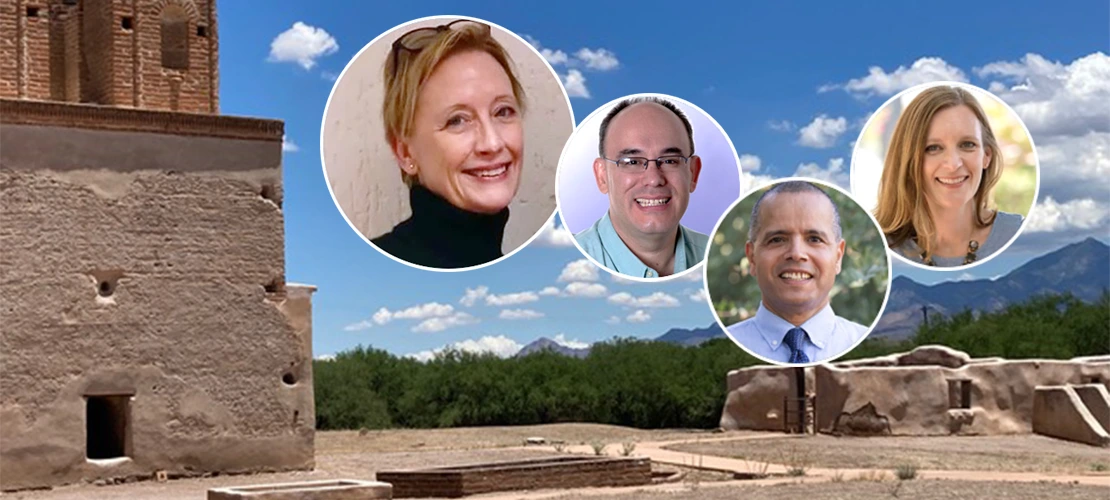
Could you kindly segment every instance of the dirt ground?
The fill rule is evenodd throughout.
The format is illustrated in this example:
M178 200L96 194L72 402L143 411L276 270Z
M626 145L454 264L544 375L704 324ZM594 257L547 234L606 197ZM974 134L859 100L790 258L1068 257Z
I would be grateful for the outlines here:
M572 494L548 497L552 500L717 500L733 499L754 500L777 499L833 500L879 499L918 500L968 499L987 500L999 499L1036 500L1046 499L1061 500L1089 500L1107 498L1108 492L1104 487L1055 483L1025 483L927 480L897 481L890 479L882 482L858 481L781 484L762 486L733 483L717 485L687 486L683 490L662 492L635 491L624 494L610 495L599 492L595 494Z
M137 499L202 500L210 488L331 479L373 479L376 471L506 461L557 455L550 446L521 449L524 438L537 436L571 445L607 443L611 454L625 443L683 440L701 440L740 437L755 438L757 433L715 433L683 430L649 431L593 424L564 424L539 426L430 430L402 430L359 432L317 432L316 471L180 479L163 482L145 481L105 486L82 484L43 490L3 494L3 498L36 500ZM508 492L470 497L476 500L537 499L647 499L804 498L808 500L863 498L911 498L1021 498L1086 499L1106 497L1107 488L1059 483L1013 483L920 479L900 483L888 474L881 482L853 476L832 482L818 478L775 478L757 483L730 480L730 474L692 470L655 462L653 470L683 470L685 477L680 481L647 488L600 488L565 491ZM814 466L840 466L834 459L843 454L843 467L867 467L866 456L873 455L881 468L926 457L947 465L979 470L1000 463L1011 470L1020 465L1031 470L1089 471L1091 462L1110 462L1105 450L1033 436L994 438L924 438L936 443L907 441L903 438L835 438L820 436L802 438L761 438L744 441L704 442L674 446L678 448L696 447L717 453L764 453L769 461L779 462L785 451L803 442L812 443Z
M591 444L594 440L618 449L626 442L662 441L696 439L700 436L708 437L741 436L752 433L740 432L719 433L705 430L645 430L601 424L573 423L531 426L479 427L426 430L413 430L329 431L316 433L317 454L328 454L436 450L457 450L512 447L521 446L527 437L543 437L549 442L561 441L570 445Z
M900 465L912 465L922 470L967 470L1070 473L1079 474L1100 470L1110 470L1110 453L1105 449L1034 435L997 436L873 437L840 437L818 435L805 437L689 443L666 447L678 451L810 467L893 469Z
M147 481L107 486L96 486L91 484L66 486L53 489L5 494L3 498L44 500L129 499L202 500L206 498L207 489L243 485L311 481L329 479L356 479L373 480L376 471L466 464L484 462L518 460L553 455L551 451L527 450L470 450L426 452L356 453L337 453L317 449L316 470L301 472L224 476L173 480L166 482Z

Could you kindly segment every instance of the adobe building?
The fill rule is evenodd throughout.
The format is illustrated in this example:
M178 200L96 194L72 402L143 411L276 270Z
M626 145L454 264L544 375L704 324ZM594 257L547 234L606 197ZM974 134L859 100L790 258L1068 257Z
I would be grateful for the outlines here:
M837 435L986 435L1038 433L1099 446L1110 446L1110 399L1107 388L1110 383L1110 356L1056 360L1007 360L999 358L971 359L967 354L942 346L921 346L908 353L802 368L755 366L728 373L728 393L720 424L725 429L822 432Z
M214 0L0 0L0 357L0 489L11 490L107 479L309 469L314 466L314 408L311 363L311 287L285 283L281 164L283 125L280 121L218 115L217 28Z

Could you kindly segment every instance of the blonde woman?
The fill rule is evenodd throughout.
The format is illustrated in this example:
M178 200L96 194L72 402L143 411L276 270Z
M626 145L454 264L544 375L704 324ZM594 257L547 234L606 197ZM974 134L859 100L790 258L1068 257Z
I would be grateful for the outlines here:
M513 71L513 65L506 50L491 36L489 25L473 21L461 20L435 27L415 29L401 36L395 43L382 71L385 85L383 113L387 138L410 193L412 216L372 242L381 249L409 263L438 268L459 268L484 264L502 256L501 246L510 205L520 185L523 154L523 132L524 90Z
M953 86L936 86L923 91L909 104L898 120L887 153L880 184L876 217L891 248L911 261L931 266L950 267L970 264L1003 248L1018 231L1023 221L1022 215L997 211L993 206L990 194L1002 175L1003 158L987 117L979 103L968 90Z

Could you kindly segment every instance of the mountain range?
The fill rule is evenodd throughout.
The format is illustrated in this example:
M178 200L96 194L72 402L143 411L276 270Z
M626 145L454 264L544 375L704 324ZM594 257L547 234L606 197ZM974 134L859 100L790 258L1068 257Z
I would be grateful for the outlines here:
M925 286L901 275L892 281L890 297L885 309L871 336L901 339L912 336L924 317L923 307L931 317L936 314L949 315L967 309L985 312L997 311L1012 303L1021 303L1039 294L1069 292L1081 300L1091 302L1097 300L1110 283L1110 247L1094 238L1088 238L1036 258L998 278L945 282Z
M1023 302L1039 294L1070 292L1082 301L1094 302L1110 285L1110 247L1094 238L1088 238L1082 241L1068 245L1034 259L998 278L943 282L933 285L924 285L901 275L892 281L890 296L884 312L870 336L899 340L912 336L923 319L923 308L930 315L948 315L967 309L986 312L997 311L1010 304ZM725 337L724 331L714 322L705 328L673 328L653 340L694 347L710 339ZM583 358L589 354L590 347L575 348L566 346L545 337L541 337L522 348L515 356L521 356L549 349L564 355Z
M685 329L681 328L672 328L662 335L652 340L672 343L687 346L695 346L714 338L722 338L726 336L718 324L714 323L704 328ZM546 350L551 350L564 355L581 358L587 357L591 347L574 348L559 343L546 337L542 337L524 346L515 356L519 357Z

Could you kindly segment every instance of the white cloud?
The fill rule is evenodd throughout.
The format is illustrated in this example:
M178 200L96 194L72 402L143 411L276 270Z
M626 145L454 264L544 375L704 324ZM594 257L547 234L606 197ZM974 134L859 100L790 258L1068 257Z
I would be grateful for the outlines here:
M564 52L560 50L553 50L545 48L540 50L541 54L547 62L553 66L567 63L569 59L568 55Z
M523 346L510 338L501 335L497 336L484 336L477 340L469 339L449 344L438 349L421 351L407 356L422 362L430 361L438 354L448 349L453 349L465 352L480 353L492 353L503 358L515 355Z
M393 319L423 319L431 317L440 317L450 315L454 310L453 306L446 304L441 304L436 302L432 302L416 306L413 306L403 310L395 312L392 314Z
M565 227L557 225L553 217L533 242L535 245L551 247L569 247L573 246L573 235Z
M605 323L610 324L618 324L622 321L621 320L618 316L612 316L606 320L605 319Z
M405 356L411 358L423 363L426 363L433 360L437 354L443 350L443 348L435 350L427 350L414 353Z
M1091 132L1085 135L1073 137L1063 136L1050 137L1036 145L1041 167L1041 197L1051 195L1060 201L1083 198L1107 199L1105 181L1110 175L1110 132ZM1046 171L1053 174L1046 176Z
M554 66L568 63L569 58L567 54L561 50L553 50L548 48L544 48L538 40L526 34L522 36L530 44L538 50L543 58L551 65Z
M568 282L597 281L599 277L599 271L596 265L584 258L569 263L563 268L557 281L562 282Z
M271 48L268 60L272 62L295 62L305 69L310 69L315 65L318 58L335 53L339 47L334 37L321 28L313 27L297 21L291 28L280 34L271 42Z
M429 318L412 328L413 332L423 333L438 332L451 328L466 325L477 323L478 319L465 312L458 312L450 316Z
M569 97L576 98L590 98L590 94L586 86L586 79L581 72L575 69L569 69L567 74L561 76L562 82Z
M568 339L565 334L561 333L554 336L553 341L563 346L575 349L581 349L589 347L591 345L589 343L583 342L577 339Z
M820 114L811 123L805 126L800 129L798 143L803 146L815 148L828 148L834 146L837 139L847 131L847 119L844 117L831 118L824 114Z
M488 287L484 286L479 286L473 289L467 288L463 296L459 301L463 306L472 307L478 302L484 299L488 294Z
M777 178L775 176L765 175L755 175L749 172L743 171L741 177L741 183L742 191L746 191L770 184Z
M700 269L688 273L675 280L677 281L700 282L704 281L703 280L703 274Z
M286 137L288 136L283 135L282 142L282 152L295 152L299 151L299 147L291 140Z
M742 170L748 172L758 171L762 165L762 161L760 157L752 154L741 154L739 157Z
M545 316L543 313L529 309L507 309L501 311L499 317L501 319L511 320L532 319L537 319Z
M631 307L642 308L669 307L677 307L680 303L678 299L663 292L656 292L646 296L636 297L626 292L620 292L609 296L608 301L614 304Z
M1019 61L998 61L973 70L981 78L999 77L1003 82L992 82L989 88L1016 110L1033 136L1083 135L1091 131L1104 132L1110 131L1110 73L1110 57L1100 51L1075 60L1069 64L1051 61L1037 54L1028 54Z
M371 328L374 324L369 320L362 320L362 321L352 324L345 326L342 330L349 332L353 332L362 331Z
M689 294L688 297L691 301L698 302L704 302L706 299L706 294L705 289L697 289L697 290Z
M848 173L845 169L845 159L837 157L829 160L826 169L815 163L807 163L799 164L793 176L805 177L809 177L835 184L845 189L849 189L849 177Z
M567 284L562 293L566 297L599 298L605 296L608 291L605 286L599 283L577 282Z
M1107 203L1096 201L1092 199L1077 199L1062 203L1057 202L1049 195L1038 203L1030 215L1030 219L1026 225L1025 232L1053 232L1073 229L1088 230L1100 227L1106 222L1110 213L1110 207Z
M651 319L651 315L642 310L636 310L635 312L627 316L626 320L631 323L640 323L645 322Z
M382 307L372 317L374 322L382 326L392 320L392 313L386 308Z
M538 294L542 296L556 296L560 294L560 290L556 287L552 286L548 286L539 291Z
M492 294L485 297L486 304L494 306L504 306L515 305L538 301L539 297L537 293L529 291L521 292L497 295Z
M314 357L315 360L322 361L334 361L337 355L333 354L322 354Z
M600 71L608 71L619 67L619 62L614 53L606 49L602 49L592 50L588 48L583 48L575 53L575 57L586 65L587 68Z
M545 48L540 41L529 35L522 35L532 46L536 48L548 63L553 66L563 65L580 66L584 65L588 69L599 71L606 71L614 69L620 65L615 53L604 48L596 49L582 48L575 52L573 60L564 50Z
M792 122L784 119L785 120L772 120L768 122L768 127L775 131L784 132L788 132L792 131L796 129L796 125Z
M967 77L963 71L956 67L950 65L942 59L937 57L923 57L914 62L910 67L900 66L890 73L877 66L870 67L867 76L850 80L846 83L824 85L819 88L817 92L826 92L839 89L862 96L873 95L888 96L919 84L936 81L949 81L968 82Z
M459 312L452 314L456 309L449 304L434 302L429 302L398 311L392 311L382 307L374 313L373 319L376 324L384 324L394 320L408 319L417 320L425 320L416 326L412 331L438 331L462 324L457 322L467 318L474 319L470 314ZM364 321L355 325L364 323L367 329L370 325L370 321ZM352 324L346 328L352 328L355 324Z

